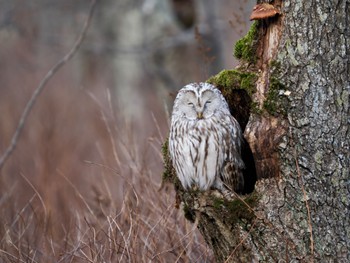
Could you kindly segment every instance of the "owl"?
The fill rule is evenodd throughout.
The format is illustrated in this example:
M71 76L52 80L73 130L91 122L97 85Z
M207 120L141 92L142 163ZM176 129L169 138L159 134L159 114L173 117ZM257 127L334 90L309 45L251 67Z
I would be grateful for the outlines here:
M206 83L193 83L185 86L178 93L174 103L171 120L171 124L169 140L169 151L172 163L184 189L195 187L203 191L210 189L217 189L223 193L230 191L241 192L244 186L243 171L245 166L241 156L242 132L239 124L236 120L230 113L228 105L225 99L219 90L213 85Z

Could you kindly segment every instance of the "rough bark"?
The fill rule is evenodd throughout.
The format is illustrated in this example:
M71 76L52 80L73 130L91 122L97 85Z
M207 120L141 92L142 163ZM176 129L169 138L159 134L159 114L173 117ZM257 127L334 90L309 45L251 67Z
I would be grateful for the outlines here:
M350 258L350 230L349 139L349 76L350 66L348 17L350 13L348 1L276 1L273 4L281 9L283 15L260 22L258 28L257 61L252 65L247 66L246 70L255 72L258 76L256 83L256 92L251 96L256 105L256 111L251 110L249 120L244 133L253 153L258 179L253 193L227 200L210 193L183 192L175 178L175 185L180 199L184 205L185 215L196 223L206 240L211 246L218 262L348 262ZM270 96L274 88L274 96ZM272 103L274 107L266 107Z
M284 189L284 204L293 202L289 220L283 220L286 229L298 222L297 228L287 231L296 237L304 237L305 241L300 243L297 247L306 251L299 256L311 254L311 244L314 250L314 258L320 261L326 261L345 262L350 260L350 221L349 154L349 90L350 50L349 46L350 32L348 28L349 24L350 5L349 1L284 1L284 7L285 17L283 34L278 57L282 69L281 76L286 86L290 87L291 95L290 107L288 111L289 131L285 138L286 148L281 150L281 166L283 173ZM310 227L304 228L306 224L312 224L313 245L308 238ZM305 199L302 192L305 188ZM309 206L309 219L307 212Z

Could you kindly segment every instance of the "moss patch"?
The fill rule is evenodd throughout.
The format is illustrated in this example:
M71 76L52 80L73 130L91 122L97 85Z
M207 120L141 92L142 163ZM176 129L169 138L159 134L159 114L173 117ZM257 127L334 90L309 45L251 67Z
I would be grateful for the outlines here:
M258 102L252 102L251 105L251 112L256 113L254 114L260 115L264 112L262 111L264 110L260 109Z
M232 225L242 222L247 223L245 222L250 222L256 217L252 209L257 205L259 198L258 194L254 190L254 192L241 199L236 199L231 201L225 200L227 199L222 199L215 197L212 204L217 213L222 214L223 218L228 221Z
M165 181L170 181L168 180L172 178L172 167L170 158L168 148L168 138L167 138L162 145L161 149L163 158L164 170L162 176L162 180Z
M224 70L208 79L207 82L216 86L221 91L227 102L230 109L231 114L236 118L240 125L243 130L248 122L249 118L252 99L252 95L256 92L256 82L258 78L257 74L249 71L233 70Z
M218 75L213 76L207 80L207 82L216 86L217 86L223 90L221 90L224 96L225 96L225 92L227 93L231 89L241 89L246 90L249 96L256 92L256 88L255 83L256 82L258 77L255 73L247 72L242 72L238 70L224 70L217 74Z
M282 74L281 69L281 62L274 60L273 60L269 63L269 67L270 69L271 75L276 76L278 76Z
M237 41L234 47L233 54L237 59L244 60L250 63L255 63L256 59L256 53L258 34L258 27L259 23L258 21L254 21L250 28L248 32L244 37Z
M180 189L178 188L181 187L181 183L177 176L172 164L172 162L169 153L168 146L169 142L168 137L164 142L161 149L163 158L163 164L164 168L163 172L162 177L163 182L169 182L173 183L176 189Z
M287 109L288 101L286 97L283 93L285 92L286 88L277 78L273 77L270 78L270 83L268 92L265 100L263 104L263 109L267 111L270 114L274 116L281 115L286 115Z

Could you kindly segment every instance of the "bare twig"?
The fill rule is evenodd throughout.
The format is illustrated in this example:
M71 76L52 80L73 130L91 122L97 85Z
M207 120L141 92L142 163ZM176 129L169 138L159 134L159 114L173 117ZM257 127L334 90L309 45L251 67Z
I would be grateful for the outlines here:
M15 149L19 138L23 130L24 126L33 107L37 99L41 93L45 88L48 82L55 74L63 66L73 57L80 47L84 39L92 17L93 13L97 0L92 0L91 3L88 15L82 30L78 38L69 52L54 65L47 73L41 81L38 87L36 88L26 106L21 116L17 127L14 133L9 146L8 146L3 154L0 159L0 172L4 165L7 160Z
M305 205L307 210L308 220L308 225L310 233L310 247L312 259L311 257L311 263L315 262L314 261L314 247L313 232L311 220L311 214L309 205L307 199L307 195L305 190L304 185L303 179L301 175L299 165L297 159L297 154L295 151L295 160L297 171L298 177L300 181L303 194L304 202L305 200Z
M225 263L229 262L230 258L234 255L235 251L241 246L248 237L255 226L256 222L257 222L257 218L256 218L253 223L250 229L242 239L240 243L235 247L229 256L226 260Z
M282 236L283 236L283 234L281 230L275 226L273 224L269 219L261 214L256 212L241 196L234 192L233 191L233 195L239 200L255 215L257 219L261 220L262 222ZM294 244L293 240L290 238L286 238L286 242L291 243L289 244ZM292 249L297 252L295 247L293 246L291 246ZM233 199L228 199L231 200ZM249 233L251 232L250 230Z

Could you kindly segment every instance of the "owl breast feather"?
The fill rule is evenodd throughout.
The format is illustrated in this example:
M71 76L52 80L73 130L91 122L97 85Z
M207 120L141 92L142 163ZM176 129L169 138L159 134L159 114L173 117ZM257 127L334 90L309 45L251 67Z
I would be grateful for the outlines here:
M185 124L182 130L183 132L178 133L173 139L172 148L171 152L175 153L172 157L175 169L182 184L185 189L196 186L201 190L208 190L214 183L215 179L219 176L225 162L227 155L223 144L225 140L227 129L224 127L217 127L225 124L225 120L223 118L220 124L210 119L195 121L191 121Z

